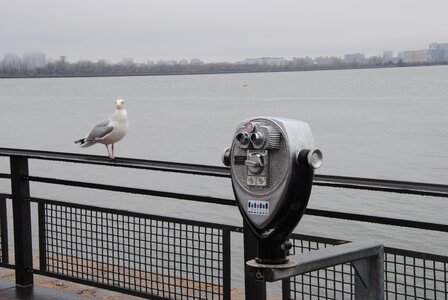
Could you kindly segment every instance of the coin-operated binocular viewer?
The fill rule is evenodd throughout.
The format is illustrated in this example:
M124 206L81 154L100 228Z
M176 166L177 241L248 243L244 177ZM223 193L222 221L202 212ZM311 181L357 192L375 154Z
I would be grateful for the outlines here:
M322 165L322 152L315 148L311 131L307 123L300 121L280 118L258 117L241 122L237 127L231 146L224 151L223 160L224 164L230 167L233 190L241 213L247 224L258 240L258 253L256 258L246 262L246 277L260 281L271 282L340 264L350 262L355 270L355 299L384 299L383 244L371 242L355 242L305 253L287 258L291 244L287 239L304 214L310 196L315 169ZM265 293L258 294L258 289L250 290L246 289L246 299L265 299Z
M258 251L257 262L267 264L276 264L285 263L291 244L287 239L300 220L305 211L309 199L313 181L314 169L319 168L322 162L322 154L314 145L313 137L307 123L301 121L280 118L261 117L242 121L237 127L231 147L226 149L223 156L223 163L230 167L233 190L241 213L258 240Z

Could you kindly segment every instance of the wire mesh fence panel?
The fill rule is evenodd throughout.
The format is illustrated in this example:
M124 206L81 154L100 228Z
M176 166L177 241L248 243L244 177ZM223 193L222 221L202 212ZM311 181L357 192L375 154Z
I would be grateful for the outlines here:
M291 278L290 283L289 299L354 299L355 275L354 271L350 264L342 264L339 265L311 272ZM328 243L321 241L317 241L293 238L291 239L293 246L291 250L292 255L316 250L328 247L333 247L333 243Z
M385 299L448 299L448 257L386 247L384 261L384 292ZM288 299L355 299L355 273L350 264L343 264L290 278ZM333 246L345 242L343 241L299 235L293 235L291 239L293 246L290 254L298 254Z
M385 254L385 299L448 299L448 257L439 257L422 253L408 253L408 251L400 251L400 249L389 249Z
M183 223L179 220L111 210L52 201L43 203L45 245L44 260L41 260L41 271L131 291L168 299L223 299L223 230L192 222Z

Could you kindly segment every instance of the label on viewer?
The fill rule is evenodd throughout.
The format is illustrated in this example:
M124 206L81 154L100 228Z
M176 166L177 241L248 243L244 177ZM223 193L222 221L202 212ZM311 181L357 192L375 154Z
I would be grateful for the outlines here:
M248 200L247 209L248 214L261 215L269 215L269 203L270 202L266 201Z

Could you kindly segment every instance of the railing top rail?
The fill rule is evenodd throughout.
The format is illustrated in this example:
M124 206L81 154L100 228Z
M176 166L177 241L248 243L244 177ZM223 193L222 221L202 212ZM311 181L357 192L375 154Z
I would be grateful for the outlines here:
M203 165L183 163L149 160L119 157L112 160L106 156L88 155L68 153L34 150L28 150L4 148L0 148L0 156L22 156L30 159L47 160L76 163L111 166L117 167L132 168L170 172L221 177L230 177L230 173L228 168L224 167L209 166Z
M230 178L230 171L228 167L223 167L183 163L127 158L120 157L112 160L105 156L88 155L35 150L29 150L5 148L0 148L0 156L22 156L31 159L47 160L76 163L111 166L117 167L132 168L179 173L208 176ZM448 198L448 185L388 180L328 175L315 174L314 185L342 188L367 190L388 192L440 197Z
M322 186L368 190L389 192L429 196L444 197L448 197L448 185L427 183L391 180L364 178L330 175L315 175L314 184Z

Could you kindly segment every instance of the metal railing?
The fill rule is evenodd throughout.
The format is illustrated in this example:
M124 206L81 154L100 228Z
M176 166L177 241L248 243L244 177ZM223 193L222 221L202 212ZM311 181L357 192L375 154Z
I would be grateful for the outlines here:
M254 258L256 249L254 237L243 227L164 217L101 207L37 198L30 194L29 183L34 182L179 199L221 205L236 206L235 200L87 182L29 175L28 160L44 160L140 169L228 178L230 173L228 168L189 164L121 158L112 161L106 157L52 152L0 148L0 156L10 157L11 174L0 173L0 178L11 180L11 194L0 195L1 266L15 268L17 285L33 285L33 273L86 284L153 299L230 299L230 288L231 234L244 232L244 261ZM385 247L385 299L413 298L422 299L445 299L448 292L447 270L448 266L448 257ZM349 265L344 264L283 280L283 299L354 299L354 273ZM448 185L440 185L336 176L316 175L313 185L440 197L448 198ZM444 232L448 232L448 225L435 223L313 209L307 209L306 214L315 216L407 227ZM346 241L292 234L293 254L344 243ZM31 210L30 204L38 205L39 268L33 267ZM6 198L12 199L14 234L14 263L9 262ZM266 295L265 283L246 280L246 299L263 299Z
M38 199L32 199L39 205L39 222L44 229L40 231L40 268L36 273L65 279L70 278L76 281L140 296L151 296L156 299L183 299L188 298L205 299L230 298L230 231L236 229L228 226L163 217L98 207Z
M384 247L384 285L385 299L446 299L448 292L448 257L444 256L388 247ZM329 268L294 277L283 283L283 299L355 299L355 273L350 264L343 264ZM294 234L290 237L293 243L292 254L304 253L346 243L346 241L302 235Z

